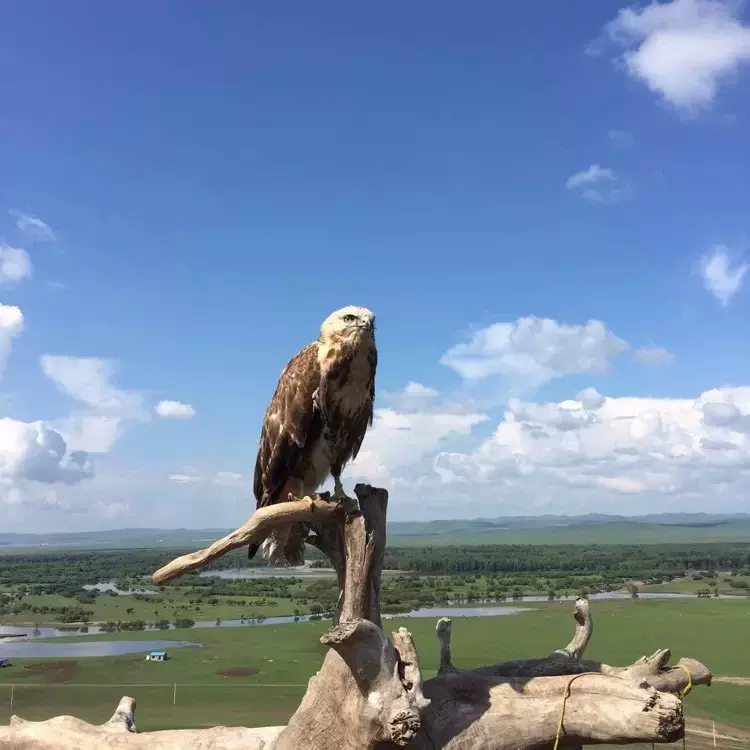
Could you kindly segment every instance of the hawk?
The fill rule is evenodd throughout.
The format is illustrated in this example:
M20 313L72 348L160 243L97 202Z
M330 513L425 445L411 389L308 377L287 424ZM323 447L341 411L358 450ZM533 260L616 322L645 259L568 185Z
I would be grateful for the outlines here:
M365 307L348 306L334 312L322 323L319 338L299 351L282 370L275 392L264 415L254 473L254 492L257 508L286 501L290 494L298 498L311 494L332 475L334 481L334 499L341 500L345 495L340 479L344 466L357 455L367 430L373 419L377 357L374 314ZM249 545L248 559L252 559L260 548L271 564L302 565L307 528L302 524L291 524L288 528L272 531L262 545Z

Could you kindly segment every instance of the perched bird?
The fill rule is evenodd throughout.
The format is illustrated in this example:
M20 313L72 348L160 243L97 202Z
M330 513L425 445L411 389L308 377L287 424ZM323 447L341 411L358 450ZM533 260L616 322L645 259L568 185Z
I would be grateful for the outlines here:
M357 456L368 426L372 425L377 361L374 314L364 307L348 306L334 312L322 324L319 338L299 351L282 370L274 395L264 415L254 474L254 493L258 508L288 500L290 494L299 498L314 492L331 475L334 480L334 499L340 500L346 496L339 478L346 463ZM292 524L287 528L274 530L261 545L249 545L248 558L252 559L259 549L272 564L296 565L303 562L307 528L302 524Z

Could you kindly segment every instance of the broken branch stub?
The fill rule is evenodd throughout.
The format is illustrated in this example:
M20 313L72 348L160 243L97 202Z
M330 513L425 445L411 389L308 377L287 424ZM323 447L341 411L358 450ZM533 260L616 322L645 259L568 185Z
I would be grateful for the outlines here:
M427 704L421 692L421 679L414 646L408 631L399 632L397 638L407 658L415 660L406 664L381 629L368 620L358 619L343 622L321 637L321 642L330 648L320 672L312 678L302 702L279 739L278 750L295 750L305 748L370 748L386 741L401 746L407 745L415 736L421 725L420 712Z

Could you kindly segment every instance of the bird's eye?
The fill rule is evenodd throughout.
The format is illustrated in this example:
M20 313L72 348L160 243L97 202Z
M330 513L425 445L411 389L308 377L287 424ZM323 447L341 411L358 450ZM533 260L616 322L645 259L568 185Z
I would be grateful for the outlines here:
M356 320L356 316L351 314L346 314L343 318L344 321L348 323L352 322Z

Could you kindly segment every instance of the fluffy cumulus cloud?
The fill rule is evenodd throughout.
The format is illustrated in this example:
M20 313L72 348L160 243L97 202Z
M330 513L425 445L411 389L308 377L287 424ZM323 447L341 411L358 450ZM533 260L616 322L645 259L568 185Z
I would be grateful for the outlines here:
M24 324L24 317L22 312L19 307L0 303L0 376L4 372L7 358L10 353L12 346L12 341L23 332Z
M15 209L9 212L14 217L17 229L26 237L33 241L48 242L55 241L57 238L55 233L49 225L39 218Z
M190 420L195 416L196 412L192 405L170 400L162 400L155 407L155 411L157 415L165 419L182 420Z
M566 182L566 188L577 193L586 200L597 203L611 203L620 200L626 196L628 190L625 182L613 169L603 167L598 164L592 164L586 169L571 175Z
M36 502L42 501L48 505L54 505L54 491L51 486L59 483L74 484L93 476L93 467L86 451L71 448L61 433L43 421L26 422L6 417L0 419L0 504L19 504L32 498ZM0 365L4 366L10 347L11 340L23 331L23 316L19 308L0 304Z
M470 435L473 427L487 420L486 414L463 409L456 405L442 402L438 392L415 383L410 383L401 394L393 394L395 403L400 404L399 408L379 408L375 410L374 421L366 436L358 456L347 468L347 475L359 477L383 484L391 484L394 478L401 470L418 467L425 458L431 457L448 439ZM422 396L427 392L432 403L427 405L421 400L413 401L415 392Z
M705 289L709 292L719 301L722 306L727 306L735 295L740 291L750 266L744 262L733 262L727 247L719 245L703 256L700 263L700 272Z
M93 471L88 455L81 451L69 451L65 441L60 434L40 421L29 423L3 417L0 421L0 485L6 488L15 487L19 481L41 482L49 484L59 482L71 484L92 476Z
M29 255L25 250L0 243L0 283L13 283L31 277L33 272L32 264Z
M522 382L532 388L564 375L600 373L608 369L611 359L628 349L628 343L618 337L600 321L590 320L584 324L568 324L545 318L523 317L512 323L496 323L474 333L468 342L458 344L446 352L441 361L470 381L498 375Z
M43 372L56 386L63 393L75 401L80 407L69 416L55 422L55 426L74 449L95 453L105 453L110 451L127 423L148 421L149 415L144 405L144 398L138 393L117 388L112 382L115 373L114 364L109 360L87 357L43 355L40 361Z
M497 508L522 507L525 498L545 496L566 512L579 506L582 510L610 510L614 512L647 511L656 497L675 500L671 507L679 510L681 502L696 498L704 503L706 496L732 495L737 506L750 490L750 387L713 389L693 399L652 398L641 397L593 398L591 391L560 403L511 402L492 436L468 453L442 453L435 462L458 481L488 486L502 499Z
M682 111L693 112L709 107L715 100L721 85L730 81L750 60L750 28L740 17L741 4L733 0L673 0L669 2L653 2L645 6L623 8L606 26L604 36L622 49L616 61L633 78L643 83L665 101Z

